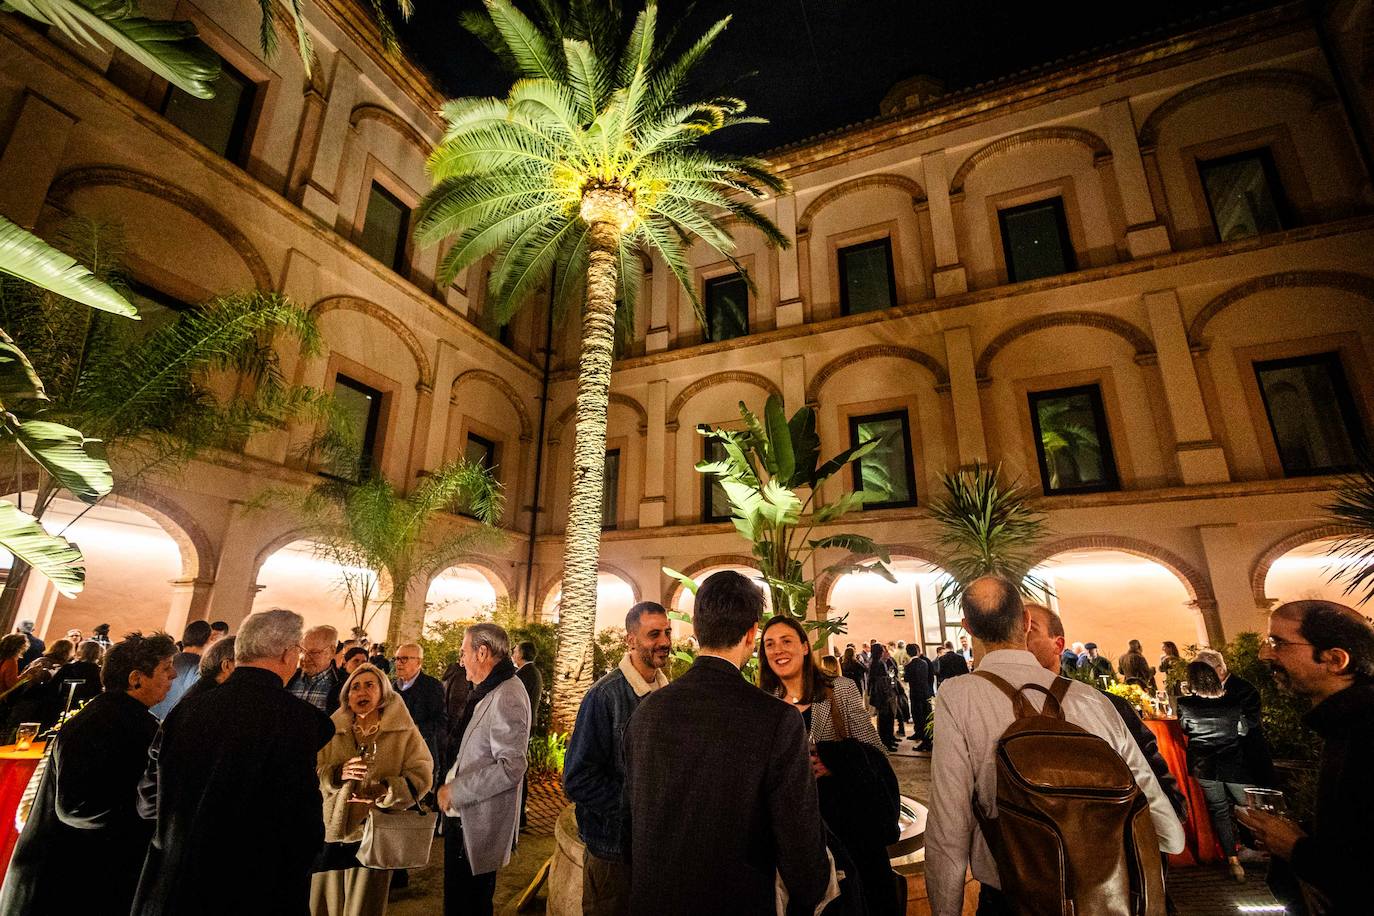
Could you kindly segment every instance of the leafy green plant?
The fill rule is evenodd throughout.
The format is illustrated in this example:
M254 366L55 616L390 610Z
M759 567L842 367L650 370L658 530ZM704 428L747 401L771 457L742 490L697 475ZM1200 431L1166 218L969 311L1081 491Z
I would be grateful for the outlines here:
M422 671L436 678L441 678L451 665L459 663L463 638L467 628L473 621L436 620L425 624L422 635L417 640L423 651Z
M562 773L569 739L568 735L554 732L543 734L531 734L528 751L528 770L531 776L543 776L558 777Z
M613 627L603 628L597 635L595 643L595 677L599 679L605 673L618 667L627 650L626 641L627 635L624 627Z
M582 305L572 488L564 540L560 649L556 669L555 721L560 730L571 731L582 695L591 684L609 382L616 326L629 329L642 278L642 253L658 253L705 324L687 253L695 239L732 260L735 244L727 220L758 230L771 245L785 246L788 240L752 202L786 186L764 160L707 149L701 141L727 127L749 122L743 101L732 98L692 99L689 78L728 23L723 19L674 57L659 38L656 4L648 2L625 35L618 5L596 13L593 3L556 4L538 0L534 20L506 0L485 0L485 9L463 21L515 71L516 80L504 98L463 98L443 105L447 131L427 163L434 185L417 212L417 238L426 245L457 237L441 257L439 281L447 283L463 268L491 255L490 300L496 320L505 324L542 286L550 286L556 313L564 316L575 302Z
M1045 456L1045 463L1050 475L1050 486L1055 489L1061 485L1060 461L1066 462L1072 470L1074 481L1082 479L1080 471L1080 454L1087 450L1100 448L1096 429L1075 420L1075 416L1082 409L1068 400L1042 402L1037 409L1042 446Z
M1323 507L1335 523L1352 528L1353 533L1332 544L1326 553L1340 560L1339 568L1332 574L1331 581L1345 580L1344 595L1354 595L1363 591L1356 603L1361 606L1374 597L1374 467L1367 463L1357 473L1345 480L1338 491L1336 501Z
M843 533L813 537L816 526L832 524L862 505L866 491L848 492L829 504L815 504L820 489L833 475L878 447L880 439L867 440L822 463L813 407L802 407L787 420L781 399L774 395L767 398L762 421L741 401L739 405L744 430L704 429L698 432L723 444L724 459L699 462L696 471L716 476L729 502L735 528L750 544L771 597L772 613L791 613L813 634L816 646L824 645L830 636L845 633L845 616L818 621L806 618L814 592L814 580L806 577L805 568L817 550L837 548L871 558L855 562L838 562L822 569L823 573L871 572L895 583L887 550L865 536ZM664 567L663 572L677 579L695 595L696 583L680 572ZM678 619L691 620L675 611Z
M938 527L937 540L945 559L943 566L949 577L941 583L938 597L943 604L956 602L967 584L983 575L1000 575L1016 583L1027 596L1041 601L1050 591L1048 584L1031 573L1034 547L1045 537L1046 529L1045 516L1030 507L1028 493L1017 485L1004 486L1000 479L1000 466L990 467L975 463L973 467L941 475L944 495L932 503L930 513Z
M402 494L385 477L366 477L359 483L326 477L304 493L294 490L270 490L259 497L259 503L280 503L292 509L312 531L315 555L338 568L338 585L358 629L365 630L384 607L391 611L386 642L395 646L408 622L406 593L414 582L442 563L453 563L465 553L498 542L501 534L491 526L499 519L504 501L499 483L480 465L457 460L424 476L409 494ZM435 522L460 502L477 518L479 526L463 525L448 535L437 535Z

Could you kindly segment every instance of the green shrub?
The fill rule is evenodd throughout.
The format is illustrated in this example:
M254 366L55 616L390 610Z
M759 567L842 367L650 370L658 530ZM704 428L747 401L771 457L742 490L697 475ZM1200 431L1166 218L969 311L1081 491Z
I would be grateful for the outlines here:
M627 635L624 628L612 626L603 629L597 634L593 648L594 653L593 676L597 680L606 673L618 667L627 649L626 642Z
M531 735L528 754L528 771L531 776L560 776L562 772L568 743L568 735L551 732L546 734Z

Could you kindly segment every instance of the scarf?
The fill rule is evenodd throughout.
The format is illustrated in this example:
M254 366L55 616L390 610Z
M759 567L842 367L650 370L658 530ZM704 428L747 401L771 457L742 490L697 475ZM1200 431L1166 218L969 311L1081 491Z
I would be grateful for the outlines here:
M483 681L470 691L464 706L460 721L453 738L453 747L460 747L466 730L472 719L476 706L502 683L516 675L516 669L512 661L508 658L500 661Z

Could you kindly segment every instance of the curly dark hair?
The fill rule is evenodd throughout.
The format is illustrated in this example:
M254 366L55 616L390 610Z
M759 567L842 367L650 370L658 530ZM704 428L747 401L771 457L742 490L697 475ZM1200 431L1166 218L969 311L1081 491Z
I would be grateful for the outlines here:
M170 635L161 632L146 636L136 630L111 647L106 654L101 676L102 685L107 692L124 692L128 690L131 675L135 670L150 677L162 661L175 655L177 651L175 642Z

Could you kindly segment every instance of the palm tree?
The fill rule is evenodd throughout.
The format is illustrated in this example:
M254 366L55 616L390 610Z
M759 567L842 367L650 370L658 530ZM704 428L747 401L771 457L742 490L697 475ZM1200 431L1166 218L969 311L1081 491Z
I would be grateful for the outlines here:
M1374 598L1374 464L1366 463L1357 473L1344 482L1337 495L1336 501L1324 507L1334 522L1353 529L1351 533L1333 544L1327 551L1328 555L1337 557L1342 561L1331 577L1331 581L1346 580L1345 595L1352 595L1364 591L1356 603L1362 605Z
M1098 449L1100 445L1095 428L1077 422L1076 416L1082 411L1080 407L1067 400L1039 404L1037 416L1046 466L1050 477L1049 486L1056 489L1061 485L1060 464L1061 457L1067 462L1074 478L1071 483L1083 483L1080 455L1087 449Z
M278 294L254 291L224 295L161 321L113 322L60 295L19 280L0 281L0 325L45 373L44 397L5 404L12 414L81 428L89 442L99 442L101 452L115 455L125 486L144 476L174 470L215 446L237 449L253 434L278 428L299 416L329 416L330 399L318 391L289 384L283 376L275 344L294 339L306 356L318 353L323 343L311 316ZM123 301L128 288L121 269L122 237L114 228L78 218L67 225L61 239L90 269L90 277ZM28 510L38 520L64 490L93 505L108 493L83 489L81 479L25 451L16 456L16 490L37 492ZM27 564L16 561L0 595L0 630L8 626L27 578ZM212 375L219 378L235 390L225 396L211 389Z
M479 547L499 541L499 532L491 526L501 517L503 502L500 486L481 465L456 461L426 475L410 493L402 496L384 476L368 476L359 483L328 477L302 495L299 491L269 491L262 499L288 503L312 529L316 555L339 568L339 586L354 618L355 630L365 630L384 607L391 610L386 642L394 646L400 636L421 635L401 632L406 623L408 589L421 577ZM436 537L434 522L459 504L482 525L475 528L465 522L456 532Z
M1003 486L1000 481L1000 466L988 467L976 463L971 467L941 477L946 494L932 503L930 512L938 527L937 541L945 558L943 565L949 577L940 588L938 597L941 604L957 601L965 586L982 575L1000 575L1015 583L1027 597L1042 601L1049 590L1048 584L1029 573L1033 564L1033 548L1046 534L1045 516L1028 505L1028 493L1017 485Z
M503 0L486 0L486 13L472 28L495 45L520 76L505 98L465 98L446 103L442 112L448 129L428 162L435 187L421 204L417 233L422 244L458 237L441 259L442 282L487 255L494 255L489 286L497 320L503 323L552 275L552 297L560 314L582 293L582 325L571 499L565 538L561 638L556 662L554 728L570 731L580 699L591 681L608 391L617 321L628 328L641 278L640 251L657 252L703 317L686 258L688 248L696 238L730 258L735 243L723 220L729 216L759 230L772 245L787 244L778 229L748 201L785 187L765 161L702 150L701 139L747 120L743 101L729 98L686 100L686 79L730 21L723 18L678 56L669 58L655 38L657 17L652 1L637 15L627 41L619 41L618 20L590 13L591 3L576 3L562 20L545 1L541 26Z

